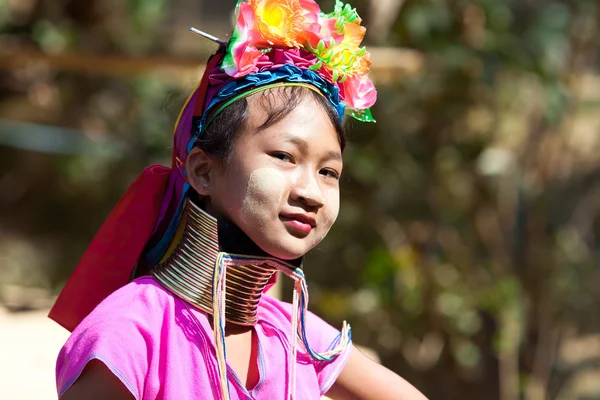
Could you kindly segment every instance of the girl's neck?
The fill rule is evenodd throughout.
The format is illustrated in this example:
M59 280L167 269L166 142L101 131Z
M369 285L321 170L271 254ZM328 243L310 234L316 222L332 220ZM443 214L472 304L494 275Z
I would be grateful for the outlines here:
M212 316L214 308L214 284L215 268L223 263L219 262L219 258L229 256L220 252L219 230L217 219L209 215L191 200L187 198L178 228L170 247L161 261L154 269L152 274L159 283L174 294L192 305ZM225 305L225 320L232 324L230 329L241 331L244 327L256 324L258 317L258 306L262 295L269 284L273 282L276 268L260 261L260 257L253 259L249 257L245 262L227 263L221 268L226 268Z

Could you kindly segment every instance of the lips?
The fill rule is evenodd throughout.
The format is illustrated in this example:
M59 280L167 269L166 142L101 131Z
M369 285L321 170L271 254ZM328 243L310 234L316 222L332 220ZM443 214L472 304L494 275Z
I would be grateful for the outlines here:
M313 229L316 225L316 220L312 217L309 216L305 214L281 214L281 217L287 220L294 220L310 226Z
M316 225L316 220L312 217L305 214L281 214L280 218L284 223L290 232L296 236L303 237L309 234Z

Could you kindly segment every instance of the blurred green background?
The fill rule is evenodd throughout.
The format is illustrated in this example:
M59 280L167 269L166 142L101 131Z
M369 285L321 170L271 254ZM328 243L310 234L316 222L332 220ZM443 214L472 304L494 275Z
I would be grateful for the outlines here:
M344 318L352 324L354 341L375 351L385 365L405 377L432 399L600 399L600 6L596 0L353 0L369 29L366 42L373 54L373 75L380 97L373 111L378 124L348 123L350 144L345 156L341 215L329 236L306 262L312 309L338 327ZM206 57L215 45L186 31L191 24L227 40L235 0L0 0L0 303L10 315L45 306L60 289L110 209L138 173L151 162L169 165L172 127L185 98L200 77ZM319 1L325 11L331 9L334 1ZM12 327L5 319L1 330Z

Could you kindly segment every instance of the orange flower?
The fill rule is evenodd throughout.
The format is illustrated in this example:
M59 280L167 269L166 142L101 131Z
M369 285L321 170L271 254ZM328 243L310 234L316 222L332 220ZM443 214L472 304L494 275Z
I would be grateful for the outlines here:
M313 0L249 0L249 4L254 10L256 17L256 27L260 34L266 45L274 46L297 47L301 47L306 26L317 22L319 7Z
M349 72L349 75L357 75L361 76L369 74L370 68L372 63L370 57L370 53L361 49L360 51L365 53L357 59L354 63Z
M341 44L350 47L357 47L361 44L366 32L366 28L360 25L360 19L356 22L348 22L344 23L344 37Z

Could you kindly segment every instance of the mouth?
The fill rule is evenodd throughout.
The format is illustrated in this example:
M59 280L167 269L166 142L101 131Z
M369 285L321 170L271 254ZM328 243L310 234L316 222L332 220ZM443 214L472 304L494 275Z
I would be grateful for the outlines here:
M280 218L292 233L295 233L303 237L309 234L316 226L316 220L308 215L302 214L281 214Z

